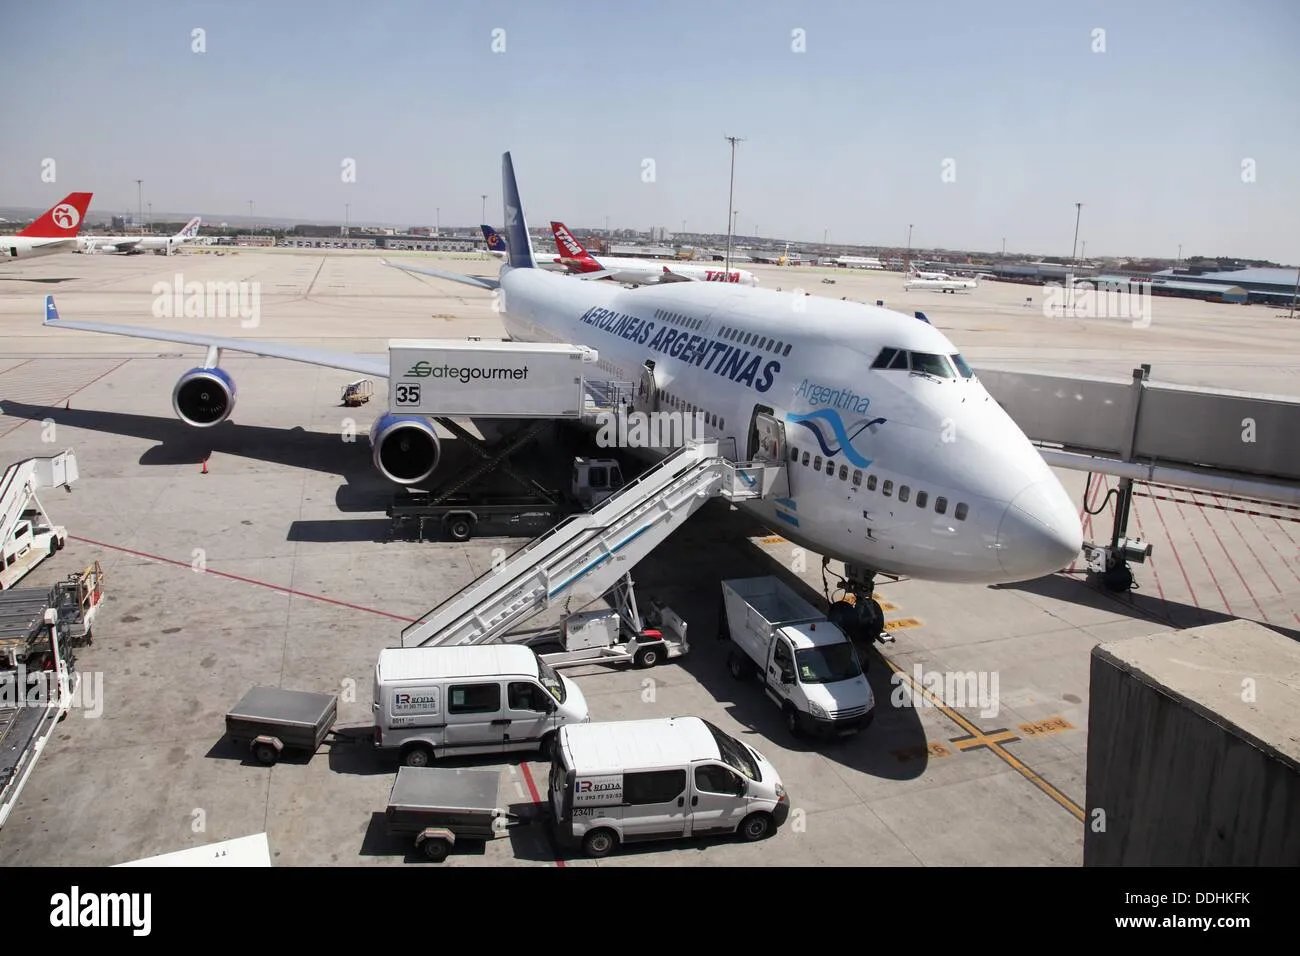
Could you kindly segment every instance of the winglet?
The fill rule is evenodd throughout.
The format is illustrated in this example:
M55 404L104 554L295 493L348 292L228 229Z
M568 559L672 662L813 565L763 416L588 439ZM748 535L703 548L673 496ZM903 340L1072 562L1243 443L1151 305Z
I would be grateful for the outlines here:
M45 301L45 324L59 321L59 316L53 295L47 295Z
M917 311L915 314L915 318L924 322L931 324L929 319L923 312Z

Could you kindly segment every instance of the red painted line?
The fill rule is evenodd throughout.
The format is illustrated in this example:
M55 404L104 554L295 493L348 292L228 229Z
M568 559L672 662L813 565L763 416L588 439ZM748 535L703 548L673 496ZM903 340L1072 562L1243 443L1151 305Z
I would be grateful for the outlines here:
M414 623L417 619L324 596L300 591L283 586L219 570L206 569L201 573L265 588L292 596L305 598L353 610L361 611L408 623ZM192 570L192 563L80 537L69 535L73 540L114 551L128 554L148 560Z
M1265 621L1271 623L1262 606L1254 594L1247 577L1241 573L1233 558L1231 553L1224 544L1217 530L1209 520L1208 516L1205 516L1207 525L1227 558L1230 565L1237 574L1248 595ZM1200 505L1193 494L1193 502ZM1229 517L1230 525L1233 520ZM1235 524L1232 529L1236 531Z
M1235 615L1218 580L1213 568L1200 544L1198 539L1187 522L1182 510L1182 503L1175 502L1175 507L1205 566L1221 598L1224 607L1230 615Z
M1284 557L1269 535L1259 523L1251 521L1255 528L1259 530L1265 541L1278 557L1283 565L1297 581L1300 581L1300 572L1298 572L1296 563ZM1274 519L1283 535L1290 545L1295 545L1278 516L1266 516ZM1292 617L1300 624L1300 612L1292 611ZM1279 593L1282 593L1279 586Z
M534 781L529 767L527 762L521 762L520 766L527 787L534 803L539 804L542 802L538 789ZM557 857L554 861L558 868L565 868L565 861Z
M1166 522L1158 504L1153 500L1153 507L1160 522L1170 549L1174 556L1191 598L1198 611L1202 625L1206 620L1205 614L1199 602L1199 598L1188 577L1187 573Z
M64 395L65 403L80 392L121 368L126 364L131 361L131 357L123 360L116 365L90 381L65 396ZM5 437L25 425L38 420L36 419L26 419L4 432L0 434L0 438Z
M1293 510L1297 511L1297 516L1278 515L1273 512L1265 512L1241 508L1237 508L1219 504L1209 504L1195 499L1195 492L1189 492L1190 498L1176 498L1171 496L1157 495L1147 492L1134 492L1138 496L1167 501L1194 504L1198 507L1262 517L1267 517L1296 522L1300 522L1300 509L1292 509L1285 505L1276 503L1275 507L1287 510ZM1221 496L1213 494L1216 499Z

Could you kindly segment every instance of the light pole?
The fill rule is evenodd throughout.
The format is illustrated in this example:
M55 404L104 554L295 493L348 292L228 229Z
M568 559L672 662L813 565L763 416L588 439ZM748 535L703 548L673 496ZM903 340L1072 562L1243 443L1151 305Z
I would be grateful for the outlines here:
M823 245L826 245L828 241L828 229L824 228L823 237Z
M1297 280L1295 288L1293 291L1293 298L1289 312L1288 318L1293 318L1295 314L1297 296L1300 296L1300 266L1297 269Z
M435 236L440 236L440 208L436 208L435 215Z
M345 202L345 222L343 230L343 235L346 236L350 225L350 204Z
M1076 257L1076 253L1078 246L1078 239L1079 223L1081 215L1081 209L1082 203L1076 201L1076 223L1071 258L1076 268L1079 262Z
M1179 244L1178 249L1178 257L1176 263L1176 267L1181 266L1181 254L1182 244Z
M486 223L486 204L487 194L481 194L482 205L481 206L481 222ZM503 226L507 224L503 224Z
M152 234L152 204L151 202L147 204L147 209L148 213L146 221L148 228L149 233Z
M683 218L681 227L681 231L684 235L685 232L686 220L684 219Z
M1086 260L1086 240L1081 243L1081 247L1080 256L1081 260Z
M730 136L725 137L731 146L728 229L724 270L729 274L730 270L731 248L735 214L733 210L734 196L734 180L735 152L737 143L744 141L741 137Z
M910 252L912 240L912 236L913 224L909 224L908 229L907 249L905 261L905 271L910 270Z
M609 216L605 216L605 234L607 238L609 234Z
M248 202L250 211L250 220L252 220L254 216L254 201L250 199ZM250 221L250 229L254 228Z
M142 189L142 180L137 178L138 208L137 217L139 221L139 225L143 228L143 212Z
M1005 260L1005 252L1006 240L1004 236L1002 239L1002 247L1001 258Z

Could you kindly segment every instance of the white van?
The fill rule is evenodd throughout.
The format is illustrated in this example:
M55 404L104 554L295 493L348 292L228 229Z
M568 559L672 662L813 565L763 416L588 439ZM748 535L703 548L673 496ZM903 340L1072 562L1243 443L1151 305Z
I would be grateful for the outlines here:
M553 754L549 788L559 841L571 846L581 845L587 857L603 857L621 843L734 833L749 841L764 839L787 821L791 805L776 770L762 754L697 716L682 716L673 718L577 724L561 728Z
M558 727L589 720L587 704L578 686L542 661L529 646L509 644L488 644L479 646L390 648L382 650L375 671L373 706L375 747L384 751L396 751L406 766L425 766L439 757L539 750L549 757Z

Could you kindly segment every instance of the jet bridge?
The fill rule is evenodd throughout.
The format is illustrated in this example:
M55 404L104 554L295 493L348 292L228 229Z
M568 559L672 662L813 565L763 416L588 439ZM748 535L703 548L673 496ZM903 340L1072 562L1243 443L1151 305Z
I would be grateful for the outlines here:
M590 512L572 516L403 630L402 647L482 644L499 638L558 599L575 600L581 605L601 597L705 503L717 496L730 501L750 500L788 493L785 461L781 459L736 463L721 455L717 440L691 441Z

